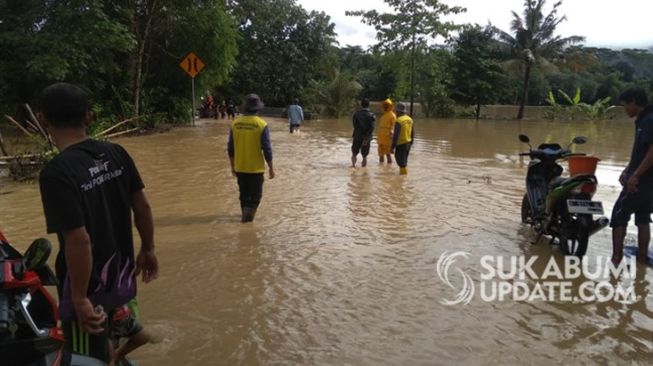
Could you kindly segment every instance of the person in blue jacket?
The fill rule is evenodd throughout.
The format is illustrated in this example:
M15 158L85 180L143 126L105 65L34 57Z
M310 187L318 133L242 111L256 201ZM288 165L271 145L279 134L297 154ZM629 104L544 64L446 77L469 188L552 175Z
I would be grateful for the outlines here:
M304 121L304 117L303 110L299 103L298 99L294 99L293 104L290 105L288 109L289 129L291 134L295 132L300 132L300 124Z

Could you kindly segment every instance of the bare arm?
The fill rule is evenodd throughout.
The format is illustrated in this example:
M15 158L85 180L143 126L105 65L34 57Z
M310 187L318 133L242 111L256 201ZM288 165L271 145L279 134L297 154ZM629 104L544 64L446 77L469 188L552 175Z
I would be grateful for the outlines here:
M653 167L653 144L649 144L647 152L645 157L631 176L627 182L627 192L637 192L637 186L639 183L639 179L641 176L643 174Z
M96 312L93 305L87 297L89 283L93 265L92 252L90 237L85 227L83 226L78 228L62 232L64 240L66 265L71 288L71 297L77 318L82 328L87 332L93 334L102 332L106 316L104 312Z
M147 283L157 278L158 274L158 261L155 254L154 235L154 229L153 218L150 205L143 190L140 190L132 194L133 207L135 224L141 239L141 248L136 260L136 275L143 273L142 280Z
M74 302L85 299L86 300L93 262L90 237L84 226L73 230L63 232L65 247L65 255L67 268L71 286L71 297Z
M154 227L151 207L143 190L139 190L132 195L135 224L141 238L141 251L154 251Z
M626 186L627 182L626 180L627 174L627 173L629 170L630 161L626 166L622 172L619 177L619 181L622 186Z

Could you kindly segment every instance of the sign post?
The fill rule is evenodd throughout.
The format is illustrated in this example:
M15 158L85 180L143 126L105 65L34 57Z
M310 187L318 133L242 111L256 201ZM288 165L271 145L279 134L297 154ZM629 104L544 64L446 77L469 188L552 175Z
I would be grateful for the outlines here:
M202 61L194 52L190 52L180 63L179 66L191 77L192 99L192 120L191 124L194 128L195 124L195 90L194 79L197 75L205 66L205 65Z
M195 111L196 113L195 104L195 90L194 77L191 78L192 98L192 115L191 126L194 127L195 127Z

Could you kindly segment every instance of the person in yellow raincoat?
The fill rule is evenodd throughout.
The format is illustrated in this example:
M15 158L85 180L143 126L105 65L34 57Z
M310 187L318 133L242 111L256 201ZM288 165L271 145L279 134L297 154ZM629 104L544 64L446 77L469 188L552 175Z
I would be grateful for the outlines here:
M393 111L393 103L391 99L387 99L382 102L382 106L384 113L381 117L377 129L377 140L379 160L380 164L384 162L384 156L387 157L387 163L392 164L392 141L394 125L397 117Z

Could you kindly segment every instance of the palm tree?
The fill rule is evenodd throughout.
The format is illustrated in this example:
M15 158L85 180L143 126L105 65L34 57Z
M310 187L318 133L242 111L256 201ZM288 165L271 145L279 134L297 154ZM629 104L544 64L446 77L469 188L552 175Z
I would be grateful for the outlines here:
M525 0L523 18L513 11L513 19L511 23L511 30L513 34L497 29L500 41L509 48L513 61L518 61L522 65L524 74L522 94L517 119L523 119L524 109L528 96L529 79L533 67L550 66L550 60L560 55L566 46L575 43L581 42L586 38L579 36L562 37L554 35L556 28L562 21L566 20L566 16L558 17L557 10L563 1L557 1L548 15L544 16L543 9L546 0Z
M330 80L320 82L312 81L308 91L314 98L324 105L327 113L337 118L350 111L356 106L355 98L363 88L357 80L357 76L345 71L341 71L338 69L333 69Z

